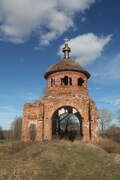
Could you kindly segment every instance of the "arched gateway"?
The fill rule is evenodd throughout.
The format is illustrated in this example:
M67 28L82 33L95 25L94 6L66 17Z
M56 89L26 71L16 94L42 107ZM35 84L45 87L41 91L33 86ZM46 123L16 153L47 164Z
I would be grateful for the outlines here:
M24 109L24 113L22 133L22 140L26 142L30 140L30 128L32 124L35 124L36 129L34 141L50 140L57 137L62 138L67 138L72 140L76 139L80 139L85 142L90 140L94 142L99 141L98 124L98 115L96 105L94 101L92 101L88 94L87 82L90 76L89 72L88 72L82 67L81 67L79 63L69 57L69 54L71 50L68 46L68 43L65 43L65 47L63 49L64 54L64 58L57 64L50 66L48 70L45 74L45 78L47 81L47 88L44 97L39 101L33 104L25 104Z
M79 112L74 108L70 106L64 106L59 108L54 112L54 113L52 117L52 134L53 138L57 137L62 138L66 138L72 140L77 139L75 138L80 139L82 138L82 118Z

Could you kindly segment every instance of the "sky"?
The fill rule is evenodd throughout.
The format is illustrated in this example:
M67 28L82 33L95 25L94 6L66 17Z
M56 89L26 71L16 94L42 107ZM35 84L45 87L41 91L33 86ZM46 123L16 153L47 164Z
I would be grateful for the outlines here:
M120 20L120 0L43 0L0 0L0 80L1 84L0 91L0 125L4 129L8 129L12 121L18 116L22 116L24 103L32 103L41 98L44 94L44 90L46 86L46 82L44 78L44 74L50 65L53 64L58 63L63 56L61 52L61 47L63 46L65 37L69 38L69 45L72 49L70 56L77 61L91 73L91 77L89 80L89 93L93 100L95 100L99 109L108 108L115 115L117 110L120 108ZM116 123L115 116L114 117L114 123Z

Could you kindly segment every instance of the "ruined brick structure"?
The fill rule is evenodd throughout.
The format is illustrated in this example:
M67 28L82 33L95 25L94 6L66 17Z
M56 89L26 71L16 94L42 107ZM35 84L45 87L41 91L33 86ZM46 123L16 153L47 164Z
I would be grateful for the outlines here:
M86 142L90 140L94 142L99 141L98 124L98 114L95 102L90 98L88 94L88 90L87 86L90 75L87 71L80 66L78 62L69 58L70 48L68 47L68 43L65 43L65 47L63 49L64 54L64 58L57 64L50 66L48 70L45 74L45 78L47 81L47 86L45 94L43 98L37 102L33 104L25 104L24 109L23 127L22 132L22 141L26 142L30 141L30 127L32 124L36 128L36 132L35 141L50 140L57 137L63 137L69 134L70 136L71 131L75 132L76 128L76 125L78 125L77 133L73 135L75 136L77 134L82 141ZM73 119L77 123L73 124ZM72 119L69 121L70 117Z

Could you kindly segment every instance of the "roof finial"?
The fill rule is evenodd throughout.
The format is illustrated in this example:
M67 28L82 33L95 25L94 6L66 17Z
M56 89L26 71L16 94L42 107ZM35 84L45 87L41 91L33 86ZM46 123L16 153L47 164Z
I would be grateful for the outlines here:
M70 46L69 48L68 43L69 39L67 38L64 39L65 43L65 47L63 48L64 58L65 59L69 59L69 54L71 51Z

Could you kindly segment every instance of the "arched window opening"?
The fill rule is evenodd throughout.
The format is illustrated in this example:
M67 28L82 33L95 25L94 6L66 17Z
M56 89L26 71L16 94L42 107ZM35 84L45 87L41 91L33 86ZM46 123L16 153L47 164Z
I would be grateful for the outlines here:
M84 82L85 81L81 78L79 78L78 81L78 86L82 86L82 85Z
M29 128L30 139L31 141L35 141L36 137L36 124L34 124L32 123Z
M75 139L81 139L82 137L82 119L79 112L77 110L70 106L64 106L66 107L62 107L56 110L53 115L52 120L52 131L53 137L56 137L68 139L73 141Z
M63 77L65 78L61 78L61 85L72 85L72 78L68 78L68 76Z
M65 76L63 80L64 84L64 85L68 85L68 76Z

